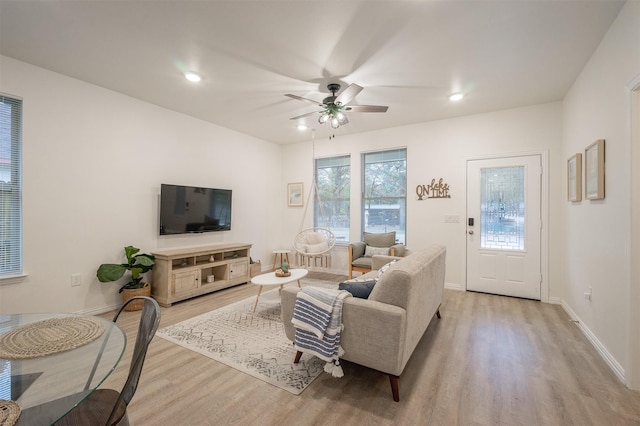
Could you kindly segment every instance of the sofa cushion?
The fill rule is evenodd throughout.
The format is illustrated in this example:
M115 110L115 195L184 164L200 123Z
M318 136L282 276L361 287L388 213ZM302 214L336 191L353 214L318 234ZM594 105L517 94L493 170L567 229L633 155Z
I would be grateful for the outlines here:
M365 251L365 256L370 257L374 256L375 255L389 255L390 251L389 248L383 247L375 247L367 245Z
M352 294L353 298L354 297L365 299L368 298L376 283L378 279L365 278L360 277L345 281L339 284L339 290L345 290Z
M394 230L393 232L383 233L372 233L364 232L364 237L363 239L366 245L376 247L385 247L389 248L395 244L396 234Z

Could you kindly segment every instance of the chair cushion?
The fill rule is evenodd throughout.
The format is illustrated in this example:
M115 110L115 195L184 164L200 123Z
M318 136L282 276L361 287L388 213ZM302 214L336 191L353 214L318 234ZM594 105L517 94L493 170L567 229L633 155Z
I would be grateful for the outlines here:
M396 234L394 230L393 232L383 233L372 233L364 232L364 241L368 246L377 247L392 247L395 243Z
M304 243L309 244L318 244L323 242L327 243L325 237L321 234L317 232L310 232L305 235L304 236Z
M367 245L365 250L365 254L364 255L368 257L372 257L375 255L389 255L390 251L390 249L389 248L381 247L375 247Z
M361 257L356 259L352 262L352 266L361 268L370 269L372 268L372 258L370 257Z
M378 279L364 278L359 277L357 278L345 281L339 284L339 289L348 291L354 297L366 299L368 298L376 283Z
M306 250L305 252L309 254L315 254L320 253L326 251L329 247L328 243L326 241L316 244L307 244L306 246Z

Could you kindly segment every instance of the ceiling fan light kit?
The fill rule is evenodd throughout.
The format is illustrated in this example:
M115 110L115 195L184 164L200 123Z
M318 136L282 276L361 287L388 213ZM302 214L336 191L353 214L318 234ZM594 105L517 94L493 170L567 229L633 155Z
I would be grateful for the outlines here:
M329 122L332 128L336 129L343 125L348 124L349 121L344 111L363 112L387 112L388 106L368 105L361 105L347 106L363 88L355 84L350 84L343 92L336 96L336 94L340 89L340 84L332 83L327 86L332 95L324 98L322 102L319 102L291 94L284 95L297 100L314 104L320 107L318 122L322 124ZM300 116L292 117L291 120L295 120L319 113L317 112L311 112Z

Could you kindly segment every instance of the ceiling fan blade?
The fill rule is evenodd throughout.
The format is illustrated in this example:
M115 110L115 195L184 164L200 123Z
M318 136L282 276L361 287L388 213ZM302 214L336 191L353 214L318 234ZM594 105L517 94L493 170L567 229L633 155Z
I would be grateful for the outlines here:
M318 111L313 111L315 112L312 112L304 114L294 117L290 118L290 120L294 120L310 116L319 113Z
M290 94L285 94L285 96L290 97L290 98L306 102L322 107L324 105L320 102L316 101L306 98L301 97L296 95Z
M359 92L363 90L363 88L356 84L350 84L344 91L337 96L334 102L337 104L339 103L345 105L349 103Z
M388 110L388 106L368 105L353 105L346 108L348 111L357 112L385 112Z

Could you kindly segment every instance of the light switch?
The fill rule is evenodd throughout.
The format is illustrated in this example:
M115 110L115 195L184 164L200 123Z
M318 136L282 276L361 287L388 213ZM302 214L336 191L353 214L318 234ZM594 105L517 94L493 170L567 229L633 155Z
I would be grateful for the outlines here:
M445 215L444 220L445 223L459 223L460 221L460 216L458 215Z

